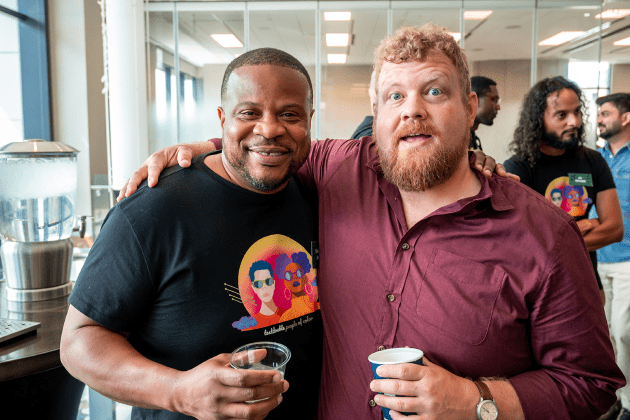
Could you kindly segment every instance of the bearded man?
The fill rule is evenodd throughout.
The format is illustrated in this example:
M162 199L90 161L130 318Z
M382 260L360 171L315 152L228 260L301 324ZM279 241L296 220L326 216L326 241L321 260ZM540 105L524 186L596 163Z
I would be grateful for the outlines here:
M420 28L403 27L382 42L375 52L374 136L349 141L329 140L315 142L297 176L318 193L320 261L318 283L324 332L323 361L318 420L382 419L381 407L389 408L392 420L407 419L400 412L416 413L410 418L495 420L500 419L594 419L615 401L614 391L626 382L616 364L587 251L574 219L513 179L494 176L488 179L471 164L473 156L466 151L477 108L477 97L470 89L469 71L463 50L446 30L430 24ZM367 358L374 351L407 346L424 350L423 365L408 364L379 366L377 374L388 379L374 380ZM179 146L158 153L142 171L155 164L162 167L171 157L191 156Z
M542 79L526 95L520 117L519 125L516 129L510 147L514 155L504 163L509 171L520 176L521 182L543 195L548 201L553 201L552 191L558 189L564 192L561 207L576 220L588 249L602 300L605 300L600 277L597 271L597 258L595 250L621 240L623 236L623 224L618 196L610 169L601 154L584 146L584 130L583 117L586 111L586 107L581 90L576 84L562 77ZM597 217L589 219L588 215L593 206L597 211Z

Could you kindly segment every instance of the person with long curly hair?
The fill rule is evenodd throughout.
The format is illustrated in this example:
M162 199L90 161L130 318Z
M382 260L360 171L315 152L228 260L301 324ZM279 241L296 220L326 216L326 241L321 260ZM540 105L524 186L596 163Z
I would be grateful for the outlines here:
M611 172L601 154L584 146L584 118L587 108L581 89L573 82L561 76L541 80L525 95L519 121L509 148L515 154L504 164L508 171L520 176L521 182L533 189L555 204L552 191L562 190L562 204L560 208L572 216L577 222L589 252L600 291L601 299L605 300L601 281L597 271L597 260L595 250L621 240L623 235L623 226L619 201ZM599 216L589 220L588 215L594 205Z

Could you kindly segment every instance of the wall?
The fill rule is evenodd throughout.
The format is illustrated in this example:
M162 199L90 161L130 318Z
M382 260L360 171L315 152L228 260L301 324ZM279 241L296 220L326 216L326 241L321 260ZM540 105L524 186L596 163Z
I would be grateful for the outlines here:
M372 70L372 66L339 66L330 65L322 67L321 110L321 139L332 138L349 138L366 116L371 115L369 95L368 91Z
M617 64L612 66L611 73L611 93L630 92L630 64Z

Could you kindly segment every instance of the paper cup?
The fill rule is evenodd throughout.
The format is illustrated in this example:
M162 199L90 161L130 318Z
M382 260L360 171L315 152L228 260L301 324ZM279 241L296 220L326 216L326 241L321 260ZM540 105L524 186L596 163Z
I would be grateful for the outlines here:
M390 349L382 350L371 354L368 358L371 365L372 371L375 379L388 379L377 375L376 370L380 365L389 365L406 363L423 364L423 352L420 350L412 348L394 348ZM388 408L384 407L381 407L385 420L392 420ZM405 415L411 415L416 413L401 413ZM386 394L386 395L395 396L395 395Z

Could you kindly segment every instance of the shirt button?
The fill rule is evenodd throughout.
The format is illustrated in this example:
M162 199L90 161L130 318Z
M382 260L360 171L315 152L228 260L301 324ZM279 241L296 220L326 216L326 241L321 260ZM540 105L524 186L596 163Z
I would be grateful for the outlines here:
M404 250L409 250L410 248L409 244L407 243L403 243L401 247Z
M376 402L372 399L370 399L368 403L370 407L374 407L376 406Z
M377 350L380 351L387 349L384 347L386 346L381 346L383 345L379 346Z
M391 302L395 301L395 295L391 294L387 295L387 299L390 303Z

